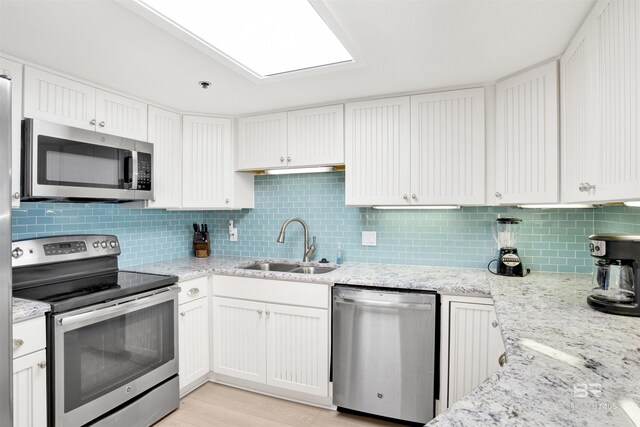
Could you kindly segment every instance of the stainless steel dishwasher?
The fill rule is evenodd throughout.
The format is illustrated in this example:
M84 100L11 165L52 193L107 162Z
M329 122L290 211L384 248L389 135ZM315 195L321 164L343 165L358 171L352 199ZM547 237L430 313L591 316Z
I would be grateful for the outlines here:
M418 423L426 423L434 417L434 403L436 352L436 293L406 292L398 290L362 288L336 285L333 290L333 402L339 409L364 413Z

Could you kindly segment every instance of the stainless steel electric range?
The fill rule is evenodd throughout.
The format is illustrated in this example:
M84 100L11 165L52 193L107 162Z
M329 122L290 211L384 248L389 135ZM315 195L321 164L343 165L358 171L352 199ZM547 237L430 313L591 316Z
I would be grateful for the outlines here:
M17 241L12 243L14 297L46 302L52 307L47 316L48 416L49 426L149 426L179 406L178 370L177 277L118 270L120 246L116 235L72 235Z

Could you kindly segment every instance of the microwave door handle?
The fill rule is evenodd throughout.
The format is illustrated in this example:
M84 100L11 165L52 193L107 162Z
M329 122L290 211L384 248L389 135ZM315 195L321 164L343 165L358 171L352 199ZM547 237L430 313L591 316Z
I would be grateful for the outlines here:
M138 184L139 169L138 160L138 152L136 151L132 151L132 173L131 190L137 190Z

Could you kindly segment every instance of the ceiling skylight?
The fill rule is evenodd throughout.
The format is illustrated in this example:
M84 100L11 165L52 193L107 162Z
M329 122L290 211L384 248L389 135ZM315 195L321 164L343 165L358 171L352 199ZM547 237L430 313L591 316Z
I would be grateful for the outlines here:
M170 22L257 76L265 77L334 64L353 61L353 58L307 0L136 0L161 15Z

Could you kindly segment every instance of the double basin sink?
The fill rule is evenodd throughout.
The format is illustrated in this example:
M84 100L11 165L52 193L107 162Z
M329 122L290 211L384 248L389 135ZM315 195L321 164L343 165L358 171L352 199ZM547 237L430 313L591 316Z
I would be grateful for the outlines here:
M245 267L240 267L241 269L250 270L266 271L283 272L301 274L324 274L333 271L338 267L318 266L310 266L294 263L264 262L257 262Z

